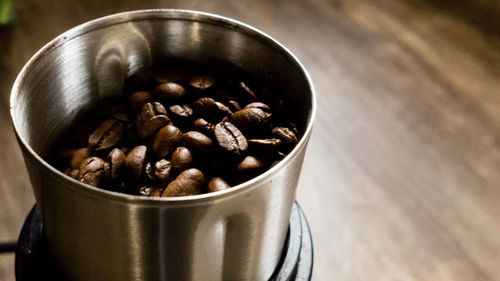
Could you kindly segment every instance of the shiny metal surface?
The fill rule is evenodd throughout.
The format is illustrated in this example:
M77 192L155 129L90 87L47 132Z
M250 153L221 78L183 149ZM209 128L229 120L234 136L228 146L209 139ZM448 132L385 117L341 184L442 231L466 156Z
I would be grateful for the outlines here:
M265 280L270 277L280 257L307 143L310 137L315 110L314 88L307 72L294 56L272 38L246 25L226 18L198 12L177 10L146 10L118 14L92 21L72 29L56 38L39 51L25 66L15 82L11 96L11 115L41 213L49 246L65 274L72 280ZM139 69L173 58L182 58L199 61L216 60L226 61L283 87L294 104L299 127L304 133L295 149L279 164L260 176L226 191L189 197L167 198L150 198L116 193L88 186L71 179L53 168L44 160L54 138L70 125L80 112L102 98L120 94L125 78Z

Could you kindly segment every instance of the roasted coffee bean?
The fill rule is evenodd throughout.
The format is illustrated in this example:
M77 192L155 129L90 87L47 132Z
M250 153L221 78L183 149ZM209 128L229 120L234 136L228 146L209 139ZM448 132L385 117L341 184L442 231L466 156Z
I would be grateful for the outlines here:
M83 183L85 183L96 187L100 187L104 184L107 179L109 171L109 164L105 162L105 161L98 157L89 157L82 162L78 170L77 180Z
M249 139L248 142L249 150L256 152L264 153L268 153L277 152L282 142L280 139L276 138L271 138L269 139Z
M182 136L182 140L186 146L194 150L199 151L205 152L209 150L212 146L213 143L211 139L202 133L197 131L191 131L184 133Z
M154 188L151 192L149 196L150 197L161 197L162 191L163 193L163 189L161 188Z
M220 114L219 108L214 99L207 97L202 97L194 102L193 105L193 110L194 112L197 116L211 120L217 118Z
M271 109L268 105L261 102L254 102L245 106L245 108L258 108L264 111L264 112L271 113Z
M191 118L193 114L193 110L189 105L185 104L181 105L173 105L168 108L169 112L169 115L175 123L176 124L185 126L191 122Z
M209 182L207 187L208 191L209 192L213 192L225 190L230 188L230 186L225 180L220 177L213 177Z
M168 184L162 194L162 197L179 196L184 196L200 194L204 192L204 187L206 183L206 179L201 171L195 168L191 168L182 172L177 176L175 180Z
M120 122L114 119L108 119L100 124L96 130L90 135L88 143L89 143L89 147L98 151L108 149L116 145L122 138L124 131L124 125Z
M130 96L128 100L128 104L131 109L134 113L139 113L141 110L144 104L145 104L152 101L153 97L151 93L146 91L142 91L134 93Z
M218 102L216 102L217 107L218 105L219 115L226 116L231 115L233 113L227 106L222 103Z
M135 125L138 134L142 139L146 139L154 135L160 129L170 122L170 119L167 117L165 108L160 103L156 102L152 102L150 103L146 103L141 110L141 114L137 117Z
M152 145L152 148L157 158L163 158L171 153L178 146L181 141L182 135L182 131L178 128L172 125L167 125L158 131L158 132L154 138Z
M227 105L229 109L233 112L235 112L241 110L241 107L239 103L237 102L239 101L233 100L229 100L228 102L227 100Z
M65 174L69 176L74 179L77 179L78 177L78 175L79 169L75 168L77 169L68 168L65 172Z
M119 149L126 155L131 151L131 148L127 147L123 147Z
M145 173L146 177L149 181L156 182L164 182L169 180L170 178L171 162L167 160L163 159L160 160L155 162L156 163L149 162L146 164L145 169Z
M170 172L172 165L170 161L163 159L161 159L155 163L155 173L154 171L156 178L160 181L166 181L170 179Z
M140 179L145 165L145 161L147 152L147 147L143 145L140 145L133 148L127 155L125 164L126 166L128 179L134 182L136 182Z
M139 190L139 194L143 196L150 196L154 189L153 187L146 185L142 185Z
M76 150L75 150L70 162L71 166L71 168L75 169L79 168L82 162L90 156L90 150L87 148L81 148Z
M293 131L286 127L276 127L272 129L272 135L278 138L282 141L286 148L290 150L298 142L298 138L296 136L293 132Z
M238 88L241 98L247 102L248 103L255 102L259 100L257 96L250 88L245 82L241 82L238 84Z
M117 148L115 148L107 155L107 159L106 159L110 166L109 179L114 180L118 179L121 170L124 165L125 165L126 157L125 153L121 150Z
M154 172L155 172L154 163L151 162L147 162L145 165L144 170L144 176L148 181L153 182L157 181L157 180L156 176Z
M229 118L230 122L240 129L240 130L246 134L254 135L255 134L261 134L265 133L268 129L268 124L271 114L268 113L258 108L245 108L232 114Z
M193 125L194 129L208 136L211 136L213 133L214 127L215 126L202 118L198 118L198 119L194 121Z
M221 122L216 125L214 131L214 135L217 143L219 147L223 150L231 153L236 155L240 155L244 153L248 148L248 144L246 139L239 129L229 122Z
M280 151L278 151L277 156L278 160L279 158L280 160L285 158L287 154L284 153Z
M181 99L186 93L186 91L184 87L179 84L172 82L168 82L159 85L154 89L153 94L156 98L169 101L172 101Z
M286 128L287 127L297 136L299 135L299 131L295 123L291 122L287 122L286 124Z
M196 90L206 90L210 88L214 85L215 81L215 79L209 76L195 76L191 78L189 82L190 86Z
M171 167L174 169L182 171L187 169L193 167L194 162L193 160L193 156L191 152L188 148L184 147L179 147L172 153L171 162Z
M252 172L259 171L265 168L267 163L263 160L259 158L252 156L246 156L241 162L237 164L236 169L237 171L242 172Z

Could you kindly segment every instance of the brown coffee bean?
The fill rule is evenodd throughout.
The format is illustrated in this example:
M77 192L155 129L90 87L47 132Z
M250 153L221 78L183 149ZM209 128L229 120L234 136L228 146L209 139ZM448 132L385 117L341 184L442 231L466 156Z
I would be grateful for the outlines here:
M287 122L286 124L286 128L287 126L297 137L299 134L299 132L297 127L295 123L291 122Z
M218 102L216 102L217 107L218 105L219 112L219 116L228 116L232 114L233 112L227 106L222 103Z
M169 180L170 178L170 170L171 172L172 165L171 161L170 161L163 159L158 160L160 161L155 162L154 169L154 173L156 177L156 179L163 182Z
M122 139L124 131L124 125L120 122L114 119L108 119L100 124L96 130L89 136L89 140L88 142L90 147L98 151L103 150L110 148L114 146Z
M176 125L186 125L190 123L191 122L191 118L193 114L193 110L189 105L185 104L181 105L173 105L168 108L169 110L169 115L173 121Z
M202 172L196 168L192 168L182 172L177 176L175 180L168 184L162 194L162 197L181 196L195 195L203 193L206 180Z
M193 156L191 152L188 148L184 147L179 147L172 153L171 162L171 166L173 169L180 170L185 170L189 168L193 167L194 162L193 160Z
M246 156L241 162L237 164L236 169L237 171L242 172L250 172L259 171L266 167L266 162L263 160L259 158L252 156Z
M120 150L126 155L131 151L131 148L127 147L122 147Z
M241 98L247 102L248 103L255 102L259 100L257 96L250 88L245 82L240 82L238 85L239 95L240 93Z
M167 125L158 131L154 138L152 145L152 148L157 158L163 158L171 153L178 146L181 141L182 135L182 131L176 127L172 125Z
M152 182L164 182L169 180L170 178L171 162L165 159L160 159L159 161L153 162L147 162L145 166L144 174L146 179Z
M209 182L207 187L208 191L209 192L213 192L225 190L230 188L230 186L225 180L220 177L213 177Z
M169 107L169 111L173 114L179 117L185 118L189 118L193 114L193 110L189 105L185 104L181 105L174 105Z
M117 148L115 148L107 155L107 159L106 159L110 166L110 169L109 176L111 180L115 180L119 177L121 169L125 165L126 157L125 153L121 150Z
M248 142L249 150L250 150L262 153L268 153L277 152L282 142L280 139L276 138L271 138L269 139L249 139Z
M144 177L149 181L154 182L158 181L157 177L156 179L154 163L150 162L148 162L145 164L144 171Z
M149 196L150 197L161 197L162 191L163 193L163 189L161 188L154 188L151 192Z
M261 102L254 102L245 106L245 108L258 108L264 111L264 112L271 113L271 109L268 105Z
M154 135L160 129L170 122L170 119L167 117L165 108L160 103L156 102L152 102L150 103L146 103L143 107L140 114L136 119L136 127L137 133L142 139L146 139Z
M210 120L217 118L218 117L220 113L219 108L214 99L207 97L203 97L193 102L193 110L196 115Z
M74 179L77 179L78 177L78 175L79 169L75 169L69 168L65 171L65 174L69 176Z
M126 166L128 179L134 182L136 182L140 179L145 165L145 161L147 152L147 147L143 145L140 145L133 148L127 155L125 164Z
M150 195L154 189L153 187L146 185L142 185L139 189L139 194L143 196L150 196Z
M100 187L104 184L107 179L109 171L109 164L105 162L105 161L98 157L89 157L82 162L78 170L77 180L83 183L85 183L96 187Z
M134 93L130 96L128 100L128 104L131 109L133 113L139 113L141 110L144 104L145 104L152 101L153 97L151 93L146 91L142 91Z
M198 119L194 121L193 125L194 129L208 136L211 136L213 133L214 127L215 126L202 118L198 118Z
M170 101L177 100L183 97L186 93L186 91L184 87L179 84L172 82L168 82L159 85L154 89L153 94L156 98Z
M245 108L232 114L229 118L230 122L234 124L237 127L243 132L250 135L257 134L262 134L266 132L268 128L268 124L271 114L268 113L258 108Z
M293 133L293 131L286 127L276 127L271 130L272 135L280 139L283 143L285 147L289 149L289 150L293 148L298 141L298 140L297 136Z
M248 148L248 144L246 139L238 128L235 127L232 123L228 122L221 122L216 125L214 131L214 135L217 143L219 147L223 150L231 153L236 155L240 155L244 153Z
M213 143L211 139L207 136L200 132L196 131L191 131L184 133L182 136L182 140L186 146L194 150L199 151L205 152L209 150L212 146Z
M189 82L190 86L197 90L205 90L210 88L214 85L215 81L215 79L209 76L195 76L191 78Z
M90 150L87 148L81 148L79 149L74 151L73 155L70 162L71 166L71 168L75 169L79 168L82 162L90 156Z
M230 100L226 103L228 107L232 112L234 112L238 111L242 109L239 103L237 102L239 101L234 100Z

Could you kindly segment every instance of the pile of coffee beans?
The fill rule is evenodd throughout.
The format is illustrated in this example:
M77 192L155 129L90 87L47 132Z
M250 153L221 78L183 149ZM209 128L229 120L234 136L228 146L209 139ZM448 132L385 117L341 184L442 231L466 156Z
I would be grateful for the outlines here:
M126 79L124 92L120 98L99 106L84 116L57 144L53 154L53 163L68 176L87 184L105 189L126 193L147 196L184 196L224 190L254 177L275 165L291 151L298 141L299 134L287 111L280 91L261 84L232 70L209 69L187 64L174 65L142 71Z

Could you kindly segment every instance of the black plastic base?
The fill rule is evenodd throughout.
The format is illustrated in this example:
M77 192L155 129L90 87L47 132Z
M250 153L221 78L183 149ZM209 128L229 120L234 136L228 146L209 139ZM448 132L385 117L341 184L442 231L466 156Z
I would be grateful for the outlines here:
M37 206L35 205L28 216L23 226L18 242L16 250L15 267L16 280L21 281L44 280L61 280L57 275L57 268L52 261L44 239L43 230L43 224L40 217ZM281 259L277 268L270 281L286 281L290 280L301 281L311 280L312 269L313 265L313 254L312 239L307 221L299 205L296 202L293 207L287 237Z

